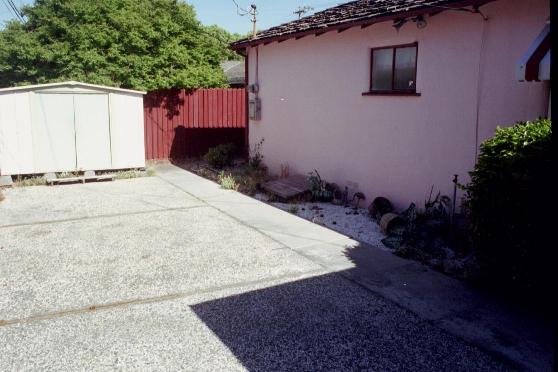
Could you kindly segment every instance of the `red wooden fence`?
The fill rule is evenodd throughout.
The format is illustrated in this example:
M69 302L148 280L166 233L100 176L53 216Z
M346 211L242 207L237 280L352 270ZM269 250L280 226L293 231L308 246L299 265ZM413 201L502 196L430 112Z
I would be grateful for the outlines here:
M145 143L146 159L177 159L204 154L208 148L221 143L234 142L240 150L244 147L246 124L246 95L244 89L226 88L228 89L201 89L190 91L179 89L160 90L148 93L144 98Z

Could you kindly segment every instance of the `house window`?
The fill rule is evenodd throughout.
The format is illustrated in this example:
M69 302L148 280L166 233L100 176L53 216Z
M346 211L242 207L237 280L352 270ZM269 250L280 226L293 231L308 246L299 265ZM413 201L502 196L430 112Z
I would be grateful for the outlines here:
M417 43L403 45L377 48L373 48L371 52L371 71L370 94L409 94L416 95L416 83Z

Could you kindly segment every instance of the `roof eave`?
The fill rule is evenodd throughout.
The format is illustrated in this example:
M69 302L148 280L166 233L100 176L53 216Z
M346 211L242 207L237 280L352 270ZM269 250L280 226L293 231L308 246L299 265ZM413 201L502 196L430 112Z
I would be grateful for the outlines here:
M65 82L60 82L40 84L18 86L12 87L0 88L0 92L18 91L42 88L50 88L63 86L76 87L83 87L97 89L101 90L114 91L125 93L138 94L144 95L148 92L121 88L100 85L85 83L74 81L63 81Z
M298 31L270 37L258 39L247 39L238 41L230 44L230 48L237 52L244 50L244 49L262 44L268 44L274 42L284 41L293 38L298 38L309 35L316 34L322 34L328 32L355 27L366 27L375 23L379 23L397 19L411 17L432 13L437 13L451 9L444 9L434 6L403 12L400 12L378 17L372 17L355 21L343 22L323 27L316 27L302 31ZM452 4L452 7L459 8L470 6L480 6L496 0L465 0L460 2Z

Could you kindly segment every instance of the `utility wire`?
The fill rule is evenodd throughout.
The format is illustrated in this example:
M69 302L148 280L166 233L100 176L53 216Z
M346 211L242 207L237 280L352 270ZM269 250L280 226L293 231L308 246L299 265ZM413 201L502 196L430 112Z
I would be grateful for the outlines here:
M12 16L17 17L17 14L14 14L13 9L8 5L7 0L3 0L4 5L5 5L8 10L8 11Z
M21 13L16 5L13 1L14 0L8 0L9 3L14 10L14 11L17 15L17 16L22 22L24 21L23 14Z
M236 6L237 12L238 15L243 16L250 14L250 12L245 9L244 9L241 7L239 5L236 0L232 0L235 6Z
M19 20L19 21L24 22L23 14L22 14L12 0L3 0L4 4L8 9L13 16Z

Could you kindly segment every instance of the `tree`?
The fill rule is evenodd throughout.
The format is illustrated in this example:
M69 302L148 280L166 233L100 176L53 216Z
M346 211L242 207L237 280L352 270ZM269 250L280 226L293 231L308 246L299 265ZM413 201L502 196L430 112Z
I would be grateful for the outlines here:
M150 90L175 87L190 88L226 86L226 80L220 67L220 62L235 57L227 45L235 36L216 26L205 27L197 20L193 7L181 1L169 0L36 0L35 4L23 8L27 22L10 21L0 33L0 87L73 80L133 89Z

